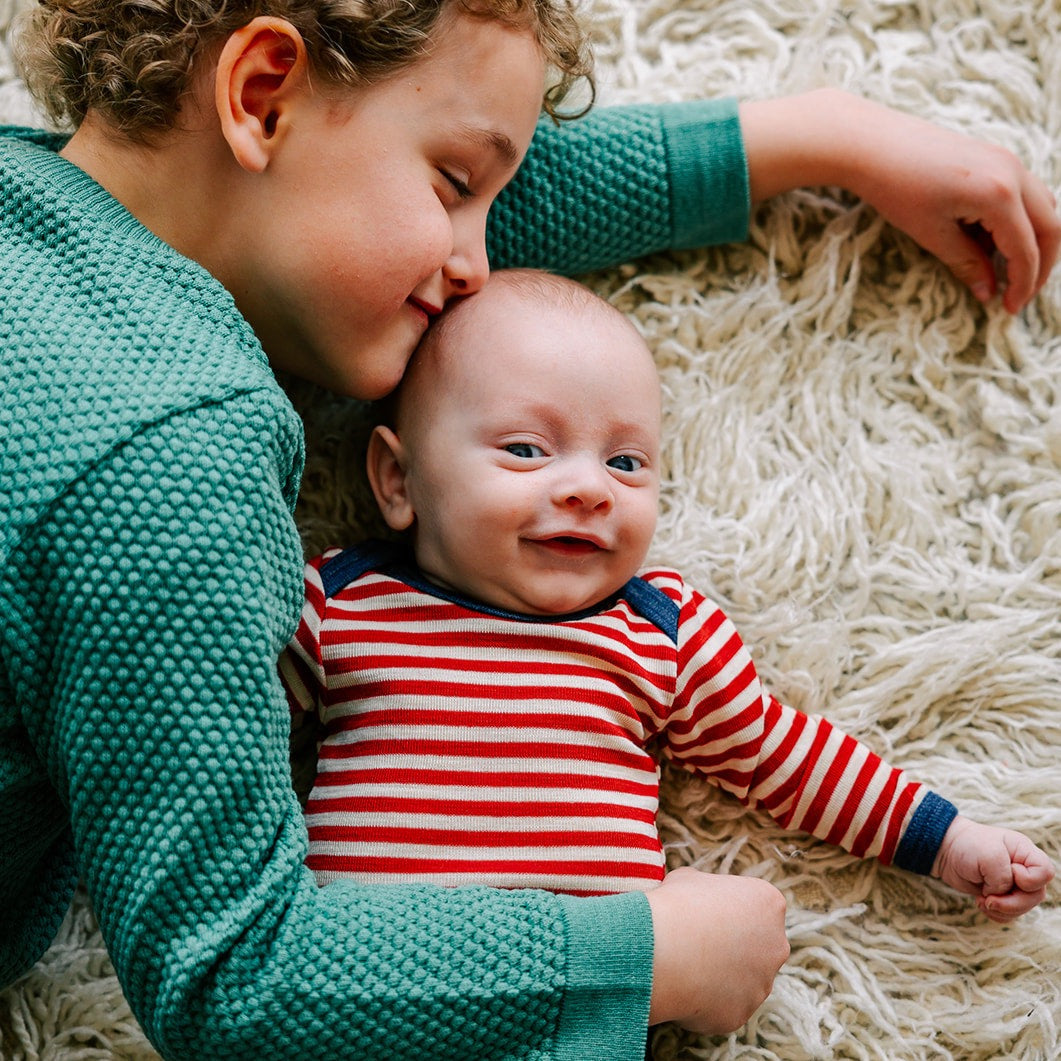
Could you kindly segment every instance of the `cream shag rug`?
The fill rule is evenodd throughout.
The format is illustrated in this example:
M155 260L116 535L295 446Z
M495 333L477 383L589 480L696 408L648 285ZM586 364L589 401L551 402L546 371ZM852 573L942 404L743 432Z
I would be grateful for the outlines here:
M748 244L650 259L586 279L635 319L656 352L666 396L666 489L654 557L679 566L730 611L777 696L828 717L984 821L1020 827L1061 861L1061 270L1020 319L980 309L943 269L866 208L837 193L819 189L786 196L758 211ZM739 1034L709 1041L666 1028L654 1040L657 1059L1053 1060L1061 1058L1061 884L1046 905L1011 928L995 927L949 890L782 832L689 777L668 775L662 824L673 864L766 877L787 894L792 953L770 1000ZM1061 8L1052 0L592 0L604 103L733 94L747 99L835 84L1005 145L1018 153L1056 191L1061 188ZM0 1054L5 1060L154 1058L123 999L87 903L79 897L55 945L27 978L0 995ZM349 405L303 393L311 452L301 514L309 549L359 534L372 523L357 478L358 430ZM4 51L0 56L0 118L34 120ZM3 26L24 0L0 0Z

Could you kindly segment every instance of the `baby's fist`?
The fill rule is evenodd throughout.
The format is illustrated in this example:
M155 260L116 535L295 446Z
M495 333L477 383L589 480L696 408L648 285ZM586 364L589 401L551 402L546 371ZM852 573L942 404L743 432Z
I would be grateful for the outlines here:
M978 908L991 920L1002 923L1014 920L1043 901L1046 889L1055 872L1052 861L1029 839L1019 832L980 824L960 815L953 821L945 835L931 873L962 893L976 896Z

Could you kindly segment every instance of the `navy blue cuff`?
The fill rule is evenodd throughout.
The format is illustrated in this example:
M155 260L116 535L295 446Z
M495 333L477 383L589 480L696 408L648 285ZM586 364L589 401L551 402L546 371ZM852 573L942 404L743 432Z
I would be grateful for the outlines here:
M929 875L946 832L958 813L957 808L952 803L930 791L926 795L914 814L896 851L893 864L903 869L922 875Z

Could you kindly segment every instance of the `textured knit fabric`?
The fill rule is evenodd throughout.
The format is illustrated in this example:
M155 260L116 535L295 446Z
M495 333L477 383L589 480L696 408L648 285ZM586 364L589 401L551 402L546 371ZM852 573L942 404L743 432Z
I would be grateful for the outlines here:
M656 827L658 769L650 747L790 828L805 831L852 853L891 862L910 822L933 858L950 820L923 827L940 803L922 787L822 719L782 705L763 688L741 638L723 612L668 569L649 570L596 609L552 620L491 610L432 586L407 556L355 549L325 553L306 567L306 603L295 639L281 658L281 674L293 711L317 711L324 726L317 778L306 808L310 842L309 864L322 884L347 877L371 884L402 881L545 888L582 895L650 888L664 877L664 857ZM332 593L330 564L366 570ZM668 603L676 622L665 621Z
M289 782L287 713L275 659L294 631L301 606L302 555L292 514L302 459L301 427L269 370L261 348L225 291L198 267L163 245L91 180L53 154L60 140L13 130L0 139L0 801L0 984L12 980L43 952L67 906L77 874L84 877L124 991L147 1033L166 1058L467 1058L641 1058L651 980L651 924L641 896L581 901L539 893L317 887L304 865L306 830ZM664 219L674 209L670 187L697 183L656 164L665 139L649 129L639 141L619 114L612 143L617 158L631 152L660 178L654 191L615 184L610 194ZM603 241L622 254L621 211L604 209ZM537 216L534 189L510 200L509 217ZM743 160L738 149L733 166L738 186Z
M491 212L488 239L489 258L495 267L533 266L573 275L667 248L685 248L745 239L750 205L747 169L735 100L725 99L641 107L603 108L578 121L556 124L545 118L514 181L502 193ZM617 151L617 141L627 145L628 151ZM535 210L525 208L529 201L538 204Z

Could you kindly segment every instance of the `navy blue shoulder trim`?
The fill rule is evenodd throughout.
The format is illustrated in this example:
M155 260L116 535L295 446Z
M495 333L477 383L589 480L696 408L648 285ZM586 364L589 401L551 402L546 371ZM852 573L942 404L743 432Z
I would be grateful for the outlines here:
M582 613L566 616L533 616L503 611L459 596L428 583L414 565L406 548L398 544L377 539L342 550L322 565L320 572L326 598L332 598L346 586L369 570L382 571L398 567L393 573L417 588L444 599L490 614L522 621L555 622L594 614L620 598L625 599L636 612L659 628L673 643L677 644L680 607L661 590L639 577L632 578L614 598Z
M893 862L898 867L922 875L929 875L946 832L958 813L957 808L947 800L930 791L925 796L915 812L896 851Z
M326 598L331 598L343 588L370 569L386 566L400 555L400 549L392 543L378 540L373 540L345 549L328 560L322 565L320 573Z
M680 606L657 587L639 577L633 577L623 589L621 595L641 616L656 625L673 643L677 645L680 613Z

